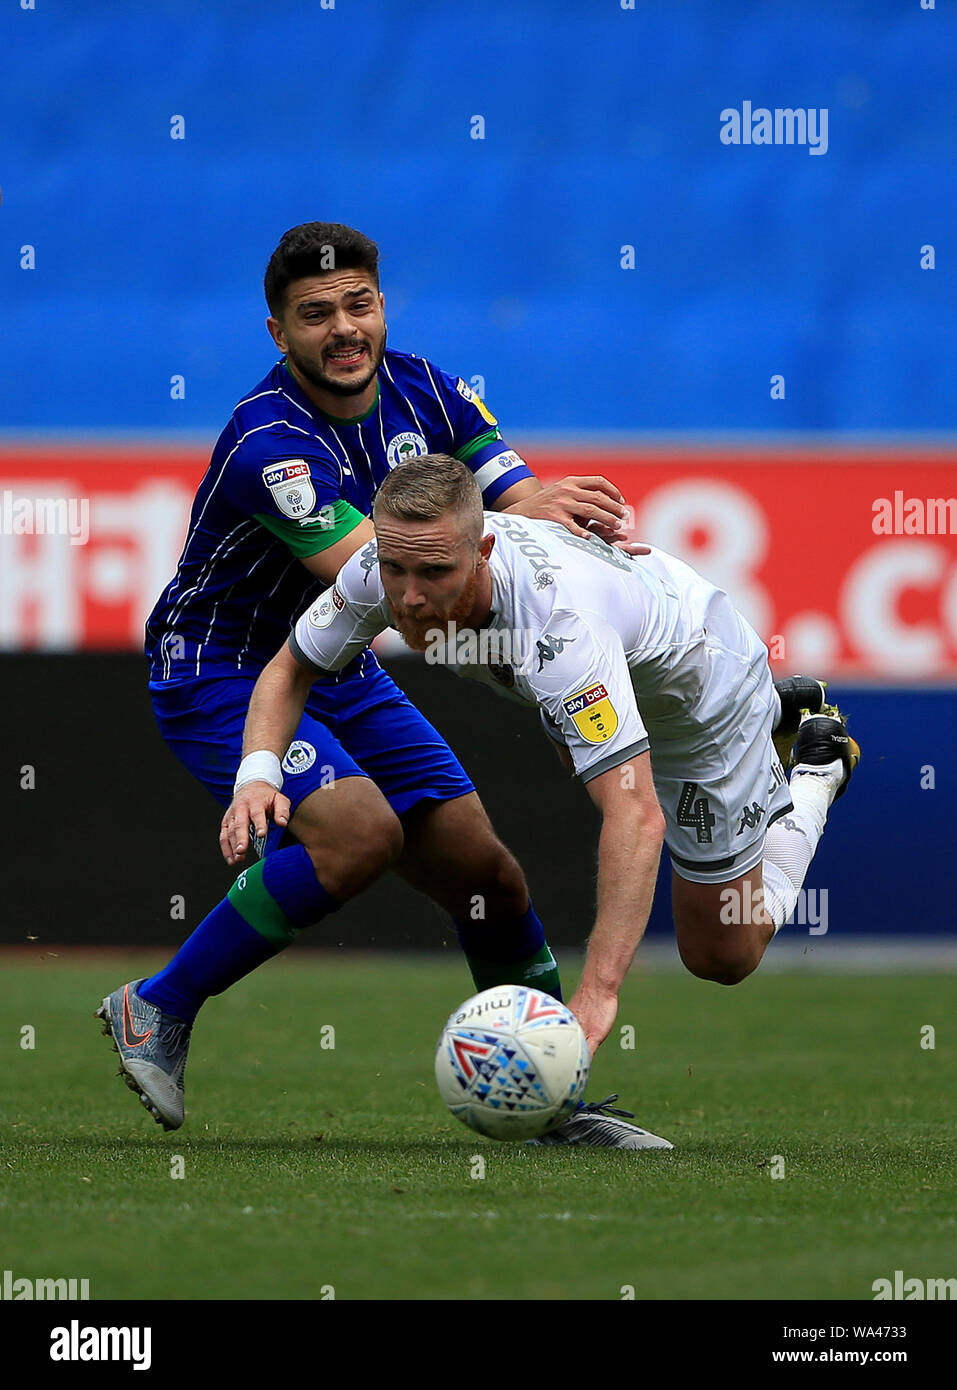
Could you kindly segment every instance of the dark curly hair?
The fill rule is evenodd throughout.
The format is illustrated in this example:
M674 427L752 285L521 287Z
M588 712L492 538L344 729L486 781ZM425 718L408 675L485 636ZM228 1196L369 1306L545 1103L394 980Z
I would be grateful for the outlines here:
M278 318L284 308L286 292L290 283L305 276L345 269L362 269L369 273L377 289L379 285L378 270L379 251L377 244L356 230L339 223L312 222L299 225L286 231L272 255L266 270L264 281L265 296L271 315Z

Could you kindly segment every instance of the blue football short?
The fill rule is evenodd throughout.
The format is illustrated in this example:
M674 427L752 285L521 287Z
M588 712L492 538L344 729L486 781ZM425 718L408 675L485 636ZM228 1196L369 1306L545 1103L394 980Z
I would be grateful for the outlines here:
M474 785L447 744L381 667L376 666L368 675L318 681L312 688L302 718L283 761L284 790L293 811L313 791L346 776L365 776L373 781L399 817L422 800L448 801L474 791ZM241 753L244 724L256 678L221 676L150 685L153 708L161 734L176 756L224 807L230 804Z

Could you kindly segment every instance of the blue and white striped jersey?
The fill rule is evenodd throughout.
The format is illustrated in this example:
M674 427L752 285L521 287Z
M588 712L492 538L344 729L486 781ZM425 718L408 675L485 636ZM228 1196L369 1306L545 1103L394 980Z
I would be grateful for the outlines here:
M473 470L488 508L517 481L533 476L521 458L504 443L495 418L463 379L448 375L423 358L389 350L379 371L377 398L367 414L348 421L327 416L306 396L282 359L236 408L219 438L193 505L187 538L176 573L146 622L146 645L152 683L186 680L199 676L257 674L288 637L296 618L322 586L300 561L338 541L370 513L375 491L391 469L407 459L426 453L446 453L461 459ZM375 663L371 653L363 654L362 663Z

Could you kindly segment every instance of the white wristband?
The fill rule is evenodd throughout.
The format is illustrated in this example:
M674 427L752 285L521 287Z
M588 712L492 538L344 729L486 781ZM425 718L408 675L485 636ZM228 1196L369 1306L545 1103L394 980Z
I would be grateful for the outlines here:
M283 776L279 758L271 751L256 751L245 756L240 764L234 785L234 794L243 786L254 781L265 781L281 791L283 783Z

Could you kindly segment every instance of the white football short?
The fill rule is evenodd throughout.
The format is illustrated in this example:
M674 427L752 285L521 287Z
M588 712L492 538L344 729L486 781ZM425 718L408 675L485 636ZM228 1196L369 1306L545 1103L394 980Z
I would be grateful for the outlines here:
M746 680L731 692L708 724L684 738L651 746L651 758L655 788L666 822L665 840L676 873L687 880L704 883L725 883L754 868L761 861L767 826L793 807L789 786L770 735L780 710L764 646L760 644Z

